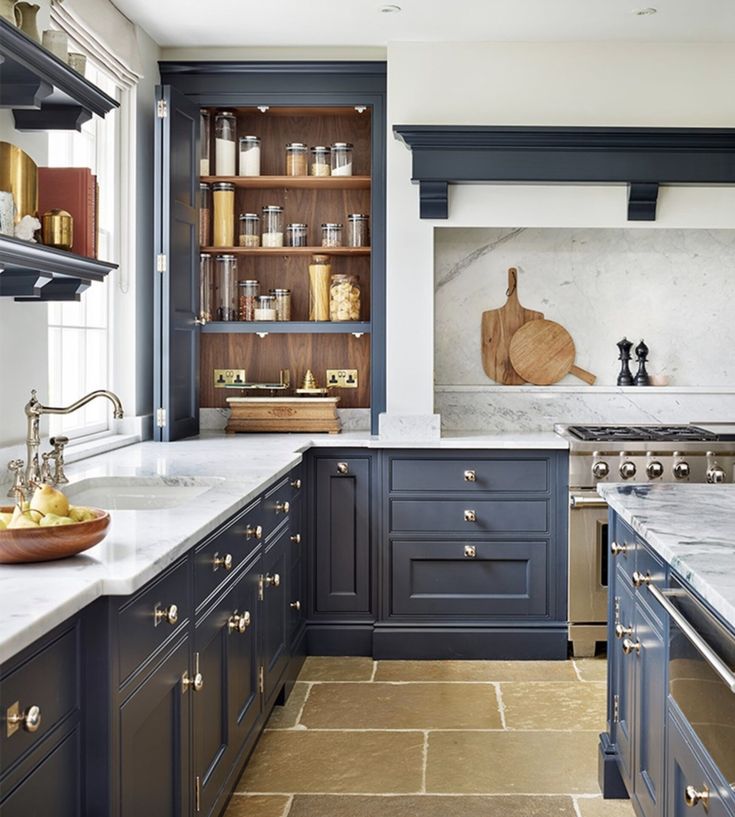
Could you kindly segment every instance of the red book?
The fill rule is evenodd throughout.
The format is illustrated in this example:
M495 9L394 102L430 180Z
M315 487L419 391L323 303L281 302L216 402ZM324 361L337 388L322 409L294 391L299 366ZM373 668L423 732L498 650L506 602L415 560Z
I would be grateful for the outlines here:
M64 209L73 216L73 241L72 252L91 258L96 258L97 241L96 236L96 179L88 168L41 168L38 171L39 204L38 213L41 220L44 213L52 209Z

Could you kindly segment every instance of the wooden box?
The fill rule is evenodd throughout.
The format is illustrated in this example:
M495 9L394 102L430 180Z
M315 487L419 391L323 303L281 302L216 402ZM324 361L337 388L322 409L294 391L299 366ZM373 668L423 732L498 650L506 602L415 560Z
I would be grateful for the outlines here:
M341 432L341 426L337 411L338 397L323 397L319 398L301 397L229 397L227 402L231 410L231 416L225 429L227 433L246 432L325 432L335 434Z

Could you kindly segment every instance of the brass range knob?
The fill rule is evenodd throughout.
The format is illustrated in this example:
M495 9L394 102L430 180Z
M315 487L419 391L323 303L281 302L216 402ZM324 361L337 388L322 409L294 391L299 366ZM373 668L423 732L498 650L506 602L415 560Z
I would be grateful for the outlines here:
M614 541L610 545L611 553L615 556L620 555L626 553L628 549L627 545L623 544L619 544Z
M178 607L176 604L172 604L165 608L161 608L158 604L154 609L154 620L155 626L163 622L167 623L173 626L177 624L179 615L178 611Z
M276 587L276 588L280 587L281 581L280 575L278 573L271 575L266 575L265 580L265 585L271 587Z
M287 500L283 502L277 502L275 506L275 514L282 513L288 513L290 509L290 504Z
M186 692L190 687L194 692L198 692L202 690L204 686L204 680L201 672L197 672L191 677L188 672L185 672L181 679L182 687L182 692Z
M262 537L263 530L261 525L256 526L248 525L245 529L244 533L247 540L248 539L254 538L259 541Z
M477 514L475 510L471 509L464 509L464 521L469 522L477 522Z
M251 623L251 615L249 611L239 614L236 611L228 620L228 631L231 633L236 632L240 634L244 633L249 627Z
M708 809L710 798L710 793L709 788L705 785L703 785L702 790L697 790L694 786L688 785L685 790L684 795L684 799L686 806L692 808L701 803L706 811Z
M634 571L631 578L632 583L634 587L638 588L644 585L647 585L651 583L651 578L650 573L643 574L638 571Z
M293 489L298 490L302 487L302 481L300 478L296 478L298 479L292 480L290 484Z
M464 471L464 482L476 482L477 478L476 471L473 469L469 469Z
M639 654L641 649L641 644L637 641L633 641L627 637L623 639L622 645L622 649L625 655L629 655L633 653Z
M301 604L299 600L290 603L290 608L294 609L295 611L300 612L301 608Z
M290 536L290 540L295 544L300 544L301 542L301 533L297 533Z
M615 627L614 632L616 639L623 639L624 637L632 635L633 631L633 627L626 627L619 622Z
M6 715L7 731L7 737L11 736L16 731L21 728L30 733L35 733L39 728L42 720L40 707L36 705L32 705L22 712L20 712L19 706L16 704L9 708Z
M219 556L219 555L216 551L213 558L213 570L216 571L221 567L228 571L232 569L233 565L233 558L231 554L227 554L223 556Z

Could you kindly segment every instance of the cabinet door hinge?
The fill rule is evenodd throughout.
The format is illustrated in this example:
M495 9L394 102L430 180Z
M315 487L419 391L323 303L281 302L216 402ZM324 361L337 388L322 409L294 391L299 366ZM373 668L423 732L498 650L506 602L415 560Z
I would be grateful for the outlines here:
M264 676L264 667L262 664L259 668L258 679L258 688L260 693L263 694L265 689Z
M158 428L165 428L167 424L167 413L165 408L159 408L156 412L156 424Z
M613 697L613 723L619 723L619 711L620 705L619 694L615 694Z
M157 117L162 119L168 117L168 107L166 99L162 99L157 101Z
M157 257L156 268L159 273L165 273L167 270L167 256L164 254L158 254Z
M200 776L197 775L195 778L195 808L196 812L200 812L201 804L201 787Z
M263 602L264 598L264 576L260 575L258 578L258 600Z

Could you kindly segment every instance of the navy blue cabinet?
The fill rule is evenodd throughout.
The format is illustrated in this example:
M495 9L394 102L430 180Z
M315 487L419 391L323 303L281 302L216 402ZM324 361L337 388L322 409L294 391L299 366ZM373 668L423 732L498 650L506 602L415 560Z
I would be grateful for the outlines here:
M287 667L290 654L289 650L291 613L288 603L290 596L288 582L290 575L290 550L289 529L287 525L268 547L263 557L260 584L260 590L262 610L261 617L262 646L261 667L262 679L261 686L266 705L270 702L279 689Z

